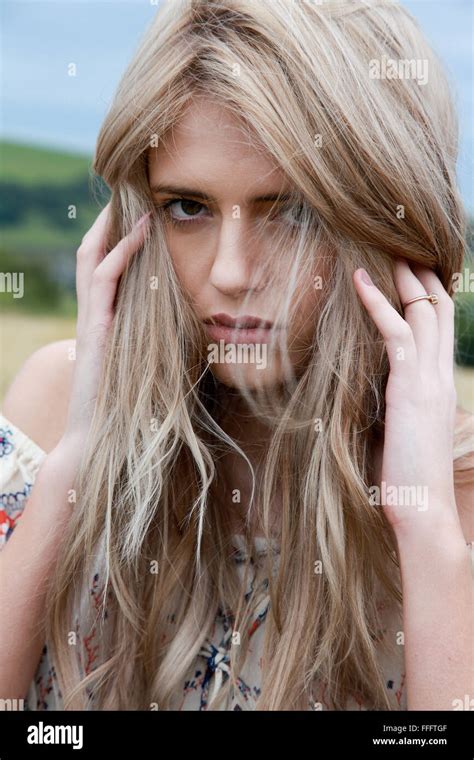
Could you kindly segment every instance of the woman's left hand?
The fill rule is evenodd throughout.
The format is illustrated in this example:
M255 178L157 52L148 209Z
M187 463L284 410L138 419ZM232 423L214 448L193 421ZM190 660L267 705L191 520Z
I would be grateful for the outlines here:
M423 266L413 264L413 272L406 260L398 259L395 264L395 282L402 304L420 295L434 293L439 297L436 305L425 299L406 305L403 318L377 287L364 281L366 271L360 268L354 272L353 280L360 299L384 338L390 365L390 371L386 389L386 412L379 501L396 534L425 532L430 528L436 530L447 527L462 536L455 499L453 475L453 440L457 398L453 377L454 327L454 303L433 271Z

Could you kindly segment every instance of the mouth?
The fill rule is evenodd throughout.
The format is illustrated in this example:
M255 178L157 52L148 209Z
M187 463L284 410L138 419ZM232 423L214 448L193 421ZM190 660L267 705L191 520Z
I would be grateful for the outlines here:
M208 334L212 339L235 343L268 343L271 337L271 333L274 328L272 322L261 318L247 315L242 315L237 317L233 317L223 313L219 313L203 321Z

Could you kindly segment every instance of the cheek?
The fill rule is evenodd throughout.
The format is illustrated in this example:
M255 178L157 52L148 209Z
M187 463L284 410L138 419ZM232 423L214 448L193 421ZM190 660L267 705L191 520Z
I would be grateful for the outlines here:
M300 296L297 302L297 307L293 317L294 320L291 331L294 336L303 339L311 340L313 334L315 329L320 307L320 297L317 290L313 287L311 282L310 286L306 286L303 292Z
M200 294L208 279L209 263L202 248L196 238L194 241L182 239L175 235L168 236L168 246L170 253L173 266L179 281L184 290L193 295Z
M293 332L298 334L300 338L305 338L307 343L312 341L319 317L321 311L327 294L326 286L330 273L329 263L327 263L328 255L321 251L321 257L316 262L310 281L305 283L302 287L295 315L295 328Z

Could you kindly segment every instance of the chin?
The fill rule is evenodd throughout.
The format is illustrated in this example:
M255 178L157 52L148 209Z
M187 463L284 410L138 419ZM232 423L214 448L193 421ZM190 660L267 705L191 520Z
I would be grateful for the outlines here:
M224 385L230 388L239 389L244 385L248 390L255 391L261 389L273 387L280 384L281 380L281 375L279 366L274 363L262 368L258 368L255 364L251 365L241 365L237 366L232 364L215 363L210 365L211 371L216 379Z

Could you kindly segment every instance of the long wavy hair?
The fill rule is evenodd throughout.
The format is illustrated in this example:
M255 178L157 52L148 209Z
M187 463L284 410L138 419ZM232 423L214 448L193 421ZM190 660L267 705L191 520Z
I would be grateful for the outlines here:
M281 496L278 573L268 552L262 571L270 579L258 710L306 710L323 688L325 704L344 710L351 696L364 699L371 709L397 709L387 696L380 658L381 599L401 613L401 585L396 542L382 509L369 504L368 487L374 483L374 453L383 433L384 395L389 365L381 334L370 320L354 289L351 274L362 265L398 311L403 313L393 276L394 257L430 266L451 295L453 275L462 270L467 224L456 184L457 122L443 69L407 10L392 1L176 0L163 2L125 72L98 136L94 170L112 189L108 252L154 202L149 186L148 158L200 94L231 110L246 128L253 143L282 168L291 185L297 215L273 227L270 265L262 260L269 281L285 272L283 297L278 302L286 323L297 314L300 288L315 278L315 266L324 258L326 268L314 313L314 335L302 365L297 372L286 359L283 382L273 389L240 387L255 416L267 422L269 436L256 486L245 504L246 573L255 559L250 515L258 515L270 542L272 504ZM231 611L233 630L240 632L240 645L231 647L230 675L207 709L220 709L232 690L244 710L248 708L236 685L250 644L248 630L258 598L246 596L232 554L231 503L225 501L220 457L234 451L246 461L255 487L256 473L246 454L224 430L225 390L212 374L204 331L175 273L166 240L162 208L157 208L141 251L131 261L119 284L115 313L87 446L76 482L76 502L47 595L46 635L66 709L172 709L220 607ZM427 83L419 83L413 77L369 77L370 61L386 57L430 62ZM452 448L456 482L467 476L466 454L473 450L472 430L458 426ZM101 636L93 667L87 643L92 626L99 626ZM100 578L100 593L91 596L91 582Z

